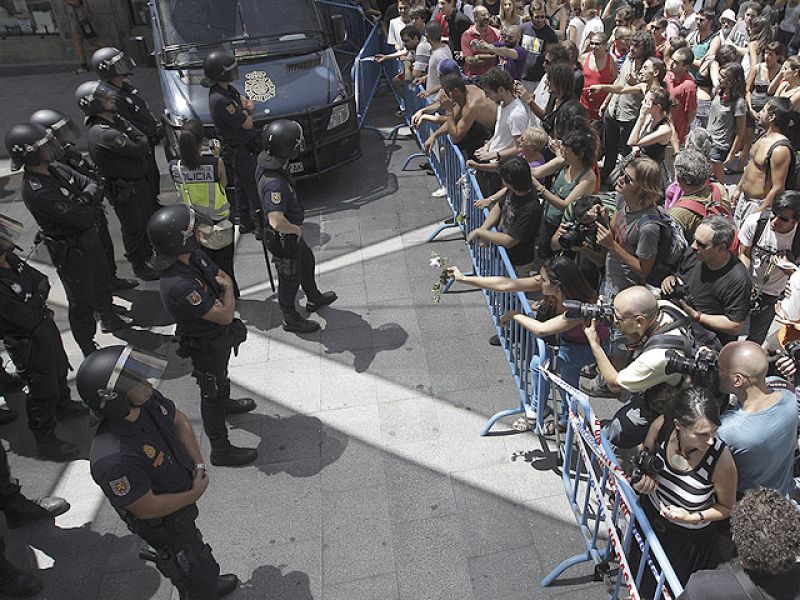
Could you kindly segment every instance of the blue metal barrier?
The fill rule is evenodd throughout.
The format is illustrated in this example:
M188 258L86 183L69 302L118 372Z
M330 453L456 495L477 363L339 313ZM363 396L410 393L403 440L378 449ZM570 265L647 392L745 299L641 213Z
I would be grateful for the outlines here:
M384 71L381 64L375 62L372 57L383 52L385 44L380 26L374 25L363 46L360 50L354 61L351 73L355 87L356 107L359 118L359 125L363 127L369 106L379 88Z
M315 0L318 6L325 22L329 22L331 15L341 15L344 20L347 37L344 43L335 50L339 52L355 56L364 45L373 28L373 24L360 7L332 0Z
M637 496L628 483L589 403L588 397L545 368L540 368L541 375L567 393L569 409L569 424L566 435L564 463L562 479L570 505L585 542L584 552L564 560L540 583L545 588L570 567L590 560L596 563L596 572L610 579L612 563L617 565L617 575L610 580L609 600L619 599L624 584L630 599L635 600L641 597L638 590L646 568L657 582L654 600L677 598L683 590L656 535L638 502ZM628 560L632 544L637 544L641 553L638 569L633 573Z

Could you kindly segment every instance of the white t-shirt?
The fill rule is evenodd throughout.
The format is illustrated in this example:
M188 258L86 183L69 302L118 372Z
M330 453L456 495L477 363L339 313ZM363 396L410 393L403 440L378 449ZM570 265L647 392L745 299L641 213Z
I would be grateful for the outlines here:
M586 40L596 33L604 32L604 25L602 20L599 16L595 16L586 22L581 37L580 35L578 47L580 53L583 51Z
M404 48L400 34L401 30L411 23L403 22L402 17L397 17L390 20L387 37L387 43L392 46L397 50Z
M779 296L784 289L788 276L782 270L771 264L776 255L790 250L792 245L797 226L792 229L789 233L779 234L774 231L768 221L759 240L753 240L758 220L762 213L755 213L746 218L739 231L738 236L741 243L751 249L751 262L750 275L755 289L772 296Z
M414 61L412 68L412 70L422 72L423 74L427 73L428 66L430 58L431 50L430 44L424 36L422 36L415 52Z
M581 17L575 17L572 18L569 22L567 28L567 32L571 26L573 28L576 30L576 37L575 39L581 42L583 38L583 33L586 23ZM578 46L579 50L580 52L580 46Z
M528 108L520 99L515 97L513 101L507 106L498 106L498 115L493 135L487 143L487 148L490 153L496 153L507 149L515 145L515 138L522 134L529 126L529 115Z
M449 46L445 44L439 48L432 50L428 66L428 76L426 84L426 91L430 91L440 86L440 79L438 71L438 65L444 60L453 58L451 50Z

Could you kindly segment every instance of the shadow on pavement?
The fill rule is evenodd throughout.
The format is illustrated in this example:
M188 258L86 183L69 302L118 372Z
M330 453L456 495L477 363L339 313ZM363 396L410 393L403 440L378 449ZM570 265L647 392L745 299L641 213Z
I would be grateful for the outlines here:
M306 573L299 571L293 571L283 574L279 567L268 565L264 565L257 568L253 573L249 581L242 583L236 596L243 594L249 598L274 598L282 600L314 600L310 588L310 579Z

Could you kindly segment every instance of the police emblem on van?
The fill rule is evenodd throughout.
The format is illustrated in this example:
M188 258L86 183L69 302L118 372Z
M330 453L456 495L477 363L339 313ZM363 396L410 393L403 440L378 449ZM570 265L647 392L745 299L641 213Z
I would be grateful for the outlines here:
M275 97L276 93L276 88L273 82L264 71L253 71L245 75L245 84L244 91L248 98L254 101L261 102L265 102Z

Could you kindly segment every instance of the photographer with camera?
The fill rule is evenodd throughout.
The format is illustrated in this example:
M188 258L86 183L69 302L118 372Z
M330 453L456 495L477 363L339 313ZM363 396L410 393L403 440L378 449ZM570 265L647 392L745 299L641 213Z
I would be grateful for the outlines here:
M650 427L641 452L634 460L631 484L641 495L640 502L682 586L694 571L716 567L714 551L719 522L728 518L736 499L737 469L730 451L719 435L715 435L720 424L719 403L705 388L692 387L678 391L666 403L670 408L665 415L657 418ZM655 590L655 579L646 568L639 589L643 597L651 597ZM631 545L631 568L635 574L641 555L636 543Z
M740 495L752 488L760 486L775 489L787 496L794 487L793 472L794 456L797 445L798 421L798 406L794 391L786 389L771 390L766 380L768 365L767 353L757 344L749 341L727 343L720 353L717 361L720 391L734 395L738 403L738 408L731 408L722 415L718 436L725 441L733 454L739 476L737 490Z
M666 372L668 350L673 350L684 356L690 356L693 343L688 317L678 308L666 301L658 301L651 291L643 286L633 286L622 291L614 298L612 316L614 327L627 343L626 349L633 353L634 358L627 366L618 371L613 365L602 344L597 326L599 319L585 313L579 316L586 318L591 316L591 322L584 330L598 367L599 372L612 392L631 392L630 398L614 416L606 431L609 441L616 446L623 448L632 448L644 440L651 424L662 412L653 400L660 384L679 387L683 377L677 373L670 374Z
M721 345L735 340L742 331L749 312L752 285L746 268L729 249L735 235L735 229L730 219L720 215L705 218L696 229L691 249L684 254L676 274L666 277L661 284L661 297L680 306L697 324L715 334Z

